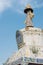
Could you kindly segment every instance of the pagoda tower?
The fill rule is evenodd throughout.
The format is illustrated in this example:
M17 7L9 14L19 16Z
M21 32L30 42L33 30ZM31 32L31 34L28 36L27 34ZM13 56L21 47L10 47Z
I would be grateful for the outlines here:
M28 4L24 10L25 15L26 13L26 18L25 23L26 27L20 30L17 30L16 33L16 37L18 49L18 52L15 53L9 58L8 59L4 64L5 65L33 65L40 64L38 65L42 64L43 65L43 30L39 28L34 27L33 22L32 24L32 19L34 16L33 10L31 6L29 5Z

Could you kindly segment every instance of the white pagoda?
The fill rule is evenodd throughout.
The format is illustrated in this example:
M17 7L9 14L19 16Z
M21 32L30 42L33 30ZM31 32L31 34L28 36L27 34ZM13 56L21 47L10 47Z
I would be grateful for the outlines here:
M37 65L37 64L41 65L42 64L43 65L43 30L39 28L34 27L32 21L33 16L34 18L33 10L30 5L27 5L25 9L24 10L24 11L26 14L27 15L25 23L26 25L26 27L20 30L17 30L16 35L17 44L18 48L18 52L14 53L4 64L5 65Z

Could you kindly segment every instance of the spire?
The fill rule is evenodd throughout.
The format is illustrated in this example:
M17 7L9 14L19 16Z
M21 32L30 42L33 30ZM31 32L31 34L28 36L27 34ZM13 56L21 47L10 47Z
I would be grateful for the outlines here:
M24 10L24 14L25 12L27 14L26 21L25 20L26 27L33 27L32 19L33 17L34 16L32 7L29 5L28 4Z

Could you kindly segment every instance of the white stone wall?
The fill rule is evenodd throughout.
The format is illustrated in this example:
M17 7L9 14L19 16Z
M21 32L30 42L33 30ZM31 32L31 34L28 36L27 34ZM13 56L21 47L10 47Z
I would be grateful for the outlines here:
M17 44L20 49L19 48L18 52L14 53L8 60L9 61L6 61L5 65L11 65L9 64L14 65L15 65L20 62L19 61L18 59L24 57L30 58L28 57L35 58L39 58L43 59L43 30L42 30L38 28L32 28L30 27L26 32L25 28L20 30L22 34L23 37L20 38L24 38L23 39L22 43L18 44ZM33 53L34 49L36 51L37 52ZM17 62L18 63L15 62L16 60ZM20 63L22 63L21 60ZM15 64L12 64L13 63Z
M37 28L32 28L34 29L23 32L23 39L25 44L28 45L33 45L31 44L39 45L43 46L43 32L40 30L35 29Z
M17 41L18 48L19 46L19 49L23 47L25 45L34 45L32 44L36 45L43 46L43 30L42 30L39 28L35 28L29 27L28 31L27 29L27 32L25 28L20 30L22 35L21 37L18 37L18 41L23 39L22 43L19 43L19 45ZM20 38L21 38L21 39L20 40Z

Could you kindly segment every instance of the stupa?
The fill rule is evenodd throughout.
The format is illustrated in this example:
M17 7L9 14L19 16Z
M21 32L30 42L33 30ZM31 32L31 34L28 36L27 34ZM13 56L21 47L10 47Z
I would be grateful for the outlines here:
M5 65L43 65L43 30L40 28L38 28L34 27L33 22L32 24L32 19L34 16L33 10L31 6L29 5L28 4L24 10L24 13L26 13L26 19L25 23L26 27L20 30L17 30L16 35L17 44L18 48L18 52L15 53L9 58L7 60L4 64Z

